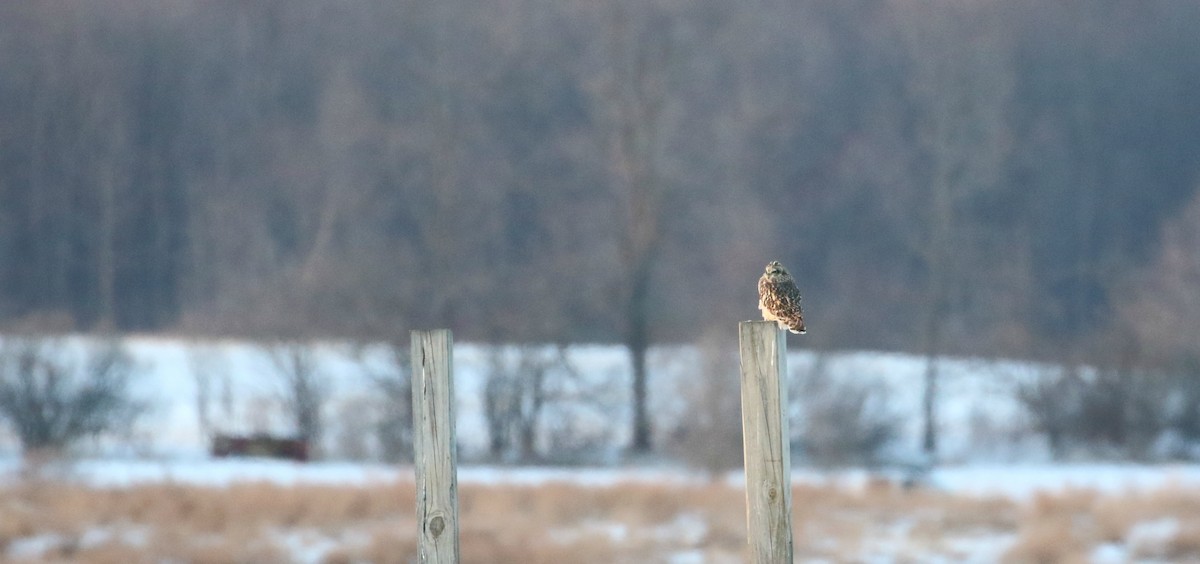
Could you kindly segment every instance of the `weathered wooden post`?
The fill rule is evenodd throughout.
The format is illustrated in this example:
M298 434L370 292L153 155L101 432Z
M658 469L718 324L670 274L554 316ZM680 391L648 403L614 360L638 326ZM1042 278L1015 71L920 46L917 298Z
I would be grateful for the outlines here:
M790 448L787 416L782 407L787 395L783 376L786 372L786 337L775 322L759 321L739 322L739 341L741 364L741 388L744 455L746 483L748 540L753 562L778 564L793 562L793 540L791 522Z
M416 475L416 498L419 533L419 561L424 564L458 564L460 556L457 484L457 465L452 358L452 336L450 330L412 331L411 338L414 434L414 463Z

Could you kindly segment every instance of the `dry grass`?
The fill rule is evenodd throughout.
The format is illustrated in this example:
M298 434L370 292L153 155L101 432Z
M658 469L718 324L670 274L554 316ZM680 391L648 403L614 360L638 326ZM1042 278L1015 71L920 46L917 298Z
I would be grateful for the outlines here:
M1085 547L1077 535L1072 518L1068 515L1052 515L1033 518L1020 527L1018 539L1005 554L1005 562L1047 564L1073 561L1086 562Z
M220 488L163 484L97 490L69 483L40 480L0 488L0 561L127 562L284 562L315 554L325 563L414 562L416 554L413 486L406 482L351 486L283 486L249 482ZM886 556L897 561L920 561L939 556L950 561L973 557L1025 563L1086 561L1094 547L1106 543L1124 547L1129 557L1195 561L1200 553L1200 492L1174 486L1159 492L1104 495L1085 489L1040 495L1023 504L1004 499L956 496L929 490L907 491L885 482L871 482L861 488L797 486L793 493L797 557L856 562ZM465 562L593 563L608 562L663 562L680 552L703 555L704 562L740 562L746 560L744 497L740 488L724 485L626 483L602 488L551 482L537 486L461 486L461 551Z

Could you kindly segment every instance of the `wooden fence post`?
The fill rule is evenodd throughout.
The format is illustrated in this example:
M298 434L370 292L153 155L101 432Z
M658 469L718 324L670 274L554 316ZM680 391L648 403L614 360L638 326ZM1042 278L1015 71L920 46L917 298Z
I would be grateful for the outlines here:
M456 440L452 359L452 336L450 330L412 331L411 336L414 460L416 476L416 500L419 531L419 562L426 564L458 564L460 555L459 540Z
M747 321L739 323L739 344L741 363L741 389L744 455L746 482L748 539L752 563L791 563L793 559L793 540L791 522L791 492L789 435L787 418L782 406L787 397L786 386L783 376L786 372L786 337L775 322Z

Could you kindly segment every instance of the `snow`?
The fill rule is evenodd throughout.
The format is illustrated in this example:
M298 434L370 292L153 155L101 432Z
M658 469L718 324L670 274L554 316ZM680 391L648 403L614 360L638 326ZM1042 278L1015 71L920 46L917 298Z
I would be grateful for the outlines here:
M38 558L60 545L64 540L61 535L50 533L15 539L8 543L6 554L7 558L17 560Z
M141 371L135 382L135 395L152 407L135 430L133 440L111 438L91 445L91 452L160 457L200 457L207 451L206 435L200 427L197 396L200 382L208 381L210 400L208 411L213 431L238 434L258 432L286 435L294 433L282 405L282 388L268 346L242 341L205 341L155 336L133 336L122 340ZM1011 390L1050 368L1032 363L978 359L944 359L939 361L943 399L939 408L942 459L951 462L997 462L1046 460L1045 446L1028 432L1030 424ZM628 442L628 355L621 346L571 345L565 353L575 379L556 373L553 381L576 400L547 405L545 418L595 438L594 462L615 464L620 448ZM902 459L918 444L920 395L925 359L911 355L873 352L817 352L800 350L789 353L790 378L797 383L820 369L833 378L868 383L885 392L888 409L902 416L898 445ZM392 352L382 344L319 341L309 345L315 364L329 381L324 450L336 453L339 439L356 430L342 427L345 413L379 413L385 409L368 376L394 371ZM454 351L457 430L463 460L478 459L486 450L488 443L482 398L485 379L494 362L511 362L518 348L458 343ZM683 393L703 359L694 346L653 347L648 354L651 373L649 401L654 427L666 440L688 408ZM105 345L107 341L85 336L69 336L55 340L57 348L68 357ZM16 451L15 439L0 432L0 453Z
M284 548L289 555L292 562L308 564L316 564L324 561L329 553L337 549L341 544L338 540L330 538L318 531L306 529L302 530L276 531L273 536L279 545Z
M233 483L262 482L286 486L299 484L360 485L413 480L412 467L371 463L331 462L302 463L265 459L176 459L154 460L128 458L124 459L82 459L69 464L64 477L99 488L122 488L148 483L173 483L224 488ZM1167 488L1200 489L1200 465L1075 464L997 465L946 466L933 471L926 486L950 493L982 497L1000 496L1022 502L1031 500L1036 494L1086 489L1111 494L1146 492ZM562 483L590 487L606 487L631 483L652 484L659 483L703 485L710 479L704 474L680 468L589 467L584 468L465 465L459 467L459 484L536 486L551 483ZM834 487L851 491L863 491L874 474L860 469L825 471L793 469L793 483ZM0 457L0 485L17 479L20 468L19 457ZM722 480L733 487L744 485L744 474L730 471Z
M366 484L393 481L401 475L395 467L345 462L329 462L310 464L276 460L200 459L154 460L124 459L79 460L71 467L71 476L77 480L95 487L120 488L142 484L167 482L203 486L220 487L239 482L265 482L283 486L302 484ZM15 468L16 462L11 460L7 465Z
M561 544L573 544L584 538L595 536L605 537L612 542L617 543L625 542L630 537L630 530L627 524L602 520L588 520L573 526L556 528L549 531L550 539Z
M262 460L209 460L198 413L197 391L202 376L210 384L212 426L221 432L291 434L280 403L280 385L268 348L244 341L203 341L154 336L133 336L123 342L141 370L133 392L154 407L140 424L131 449L115 438L93 444L71 471L90 484L113 487L149 481L172 481L209 485L252 480L281 483L359 483L409 477L412 471L382 464L335 462L308 464ZM929 485L955 492L1025 498L1040 490L1070 487L1111 491L1154 488L1169 480L1187 486L1200 486L1200 473L1194 465L1147 466L1112 464L1050 465L1038 446L1014 440L1030 427L1011 390L1050 368L1032 363L975 359L944 359L939 362L944 394L940 412L943 464L928 476ZM460 343L455 346L455 389L462 482L529 484L560 481L600 486L622 481L705 480L704 476L668 466L600 469L486 467L467 464L486 449L487 436L482 403L484 377L495 363L514 362L518 347L494 347ZM559 406L544 419L572 423L572 428L607 438L599 447L617 449L626 442L628 358L623 348L613 346L573 345L564 351L574 376L555 375L561 385L594 403ZM895 353L859 352L818 353L804 350L789 353L790 378L795 382L821 369L832 378L853 379L885 389L890 408L903 415L900 445L916 445L919 432L920 379L926 366L923 358ZM313 360L329 380L327 444L342 436L340 409L357 409L367 399L382 410L369 376L394 370L392 351L383 345L322 341L310 344ZM656 430L668 433L688 408L681 394L702 360L695 346L653 347L648 356L652 371L650 400ZM864 470L821 472L795 464L795 480L862 486L871 475ZM67 358L106 344L103 340L85 336L67 336L54 342ZM15 472L17 443L0 435L0 476ZM737 473L728 480L741 483Z
M153 460L129 459L84 459L73 461L65 477L101 489L164 482L222 488L239 482L265 482L283 485L309 484L362 485L414 479L411 467L357 463L323 462L305 464L261 459L227 460L189 459ZM1004 496L1029 505L1037 493L1089 489L1102 493L1126 494L1163 488L1200 488L1200 465L1170 465L1077 464L1073 465L967 465L937 469L931 476L929 486L962 495ZM968 531L941 539L940 551L928 552L913 536L914 516L901 516L870 531L853 557L857 561L882 563L915 560L933 562L990 562L1000 559L1016 539L1016 533L994 530ZM705 484L709 478L681 468L557 468L468 465L460 468L459 485L537 485L564 483L600 488L630 483ZM631 529L628 524L598 517L547 531L550 540L567 544L594 537L617 543L639 543L646 539L680 547L663 557L666 562L717 562L702 547L710 528L702 515L685 511L649 528ZM136 547L145 544L145 527L107 524L85 529L73 540L58 533L37 533L10 540L0 557L36 559L72 542L84 547L113 541ZM1122 542L1099 544L1090 553L1093 562L1125 562L1132 556L1151 557L1165 554L1182 527L1174 517L1149 519L1132 525ZM280 527L267 533L295 562L321 562L338 548L355 544L355 530L337 531L299 527ZM793 482L849 490L867 487L868 473L861 470L819 472L807 469L794 471ZM20 463L12 457L0 459L0 486L16 481ZM728 484L741 485L745 476L735 471L722 478ZM811 530L803 534L815 543L822 537Z
M213 428L222 432L290 434L271 357L262 346L238 341L198 341L138 335L124 342L142 371L133 392L153 407L136 429L133 442L112 436L88 445L77 458L43 471L98 488L121 488L150 483L177 483L221 488L237 483L363 485L413 479L412 467L365 462L325 461L310 463L257 459L209 459L197 407L198 385L205 376L211 386ZM1048 463L1044 446L1029 434L1030 422L1014 398L1013 388L1052 368L1031 363L974 359L945 359L939 362L944 396L940 408L943 464L927 474L925 486L967 496L999 496L1028 504L1038 493L1084 489L1116 494L1170 488L1200 489L1200 464L1186 464ZM459 484L536 486L555 482L602 488L625 483L706 484L710 476L664 463L653 466L615 467L615 450L627 442L629 366L625 351L619 347L590 345L568 347L566 356L577 379L560 382L564 389L589 401L555 407L547 417L600 437L610 450L596 458L605 466L584 468L495 466L472 464L488 446L481 394L490 365L511 360L517 349L466 344L455 345L456 424L461 448ZM793 383L823 369L831 378L854 379L885 390L889 408L903 415L899 444L916 446L919 432L920 379L926 366L923 358L894 353L793 351L788 360ZM312 344L313 358L330 381L326 448L344 434L338 414L366 405L383 410L367 376L393 370L391 351L379 344L360 345L331 341ZM701 360L694 347L658 347L651 350L651 410L657 431L667 434L689 408L679 390L685 388ZM1180 531L1180 522L1167 518L1136 523L1122 542L1097 545L1090 554L1094 562L1121 562L1135 556L1161 554ZM709 535L708 524L698 515L684 513L651 529L648 534L677 539L682 548L666 557L670 563L711 562L711 555L691 547ZM1015 540L1015 534L993 532L947 540L953 555L917 554L920 560L983 562L998 559ZM274 531L275 540L298 562L319 562L348 540L324 532L292 528ZM890 562L914 548L905 544L913 524L900 519L877 532L855 557L864 562ZM793 464L793 482L863 491L878 474L858 469L824 471ZM619 521L594 520L553 531L552 537L565 542L590 534L618 541L638 534ZM58 534L40 533L10 540L0 558L37 558L68 541ZM135 546L145 543L145 530L99 526L83 531L77 541L89 545L116 540ZM0 429L0 487L16 481L22 468L15 439ZM104 343L88 337L72 336L57 341L63 355L77 355ZM720 479L739 488L745 476L735 471Z
M1127 551L1120 545L1113 543L1105 543L1095 547L1091 554L1091 562L1094 564L1122 564L1129 561Z
M687 545L697 545L703 540L709 529L706 521L702 516L691 513L680 513L675 519L656 528L653 534L661 538L677 539Z
M707 562L705 552L698 550L687 550L685 551L680 551L673 554L667 560L669 564L703 564Z
M987 495L998 495L1026 501L1037 492L1087 489L1103 493L1142 492L1173 486L1189 488L1200 488L1200 466L1194 464L1188 465L1081 464L1061 465L1012 465L968 466L936 469L930 480L936 486L952 492L982 496Z
M1133 553L1144 555L1166 555L1168 546L1178 534L1181 528L1179 521L1172 517L1165 517L1135 524L1131 527L1126 536L1127 545Z

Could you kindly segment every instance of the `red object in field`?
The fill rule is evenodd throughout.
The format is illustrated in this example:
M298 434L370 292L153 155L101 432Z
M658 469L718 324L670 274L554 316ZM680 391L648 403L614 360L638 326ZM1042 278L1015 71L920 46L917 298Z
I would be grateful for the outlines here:
M221 458L226 457L260 457L288 459L303 462L308 461L308 444L304 439L275 437L267 434L257 434L248 436L226 435L218 434L212 439L211 448L212 456Z

